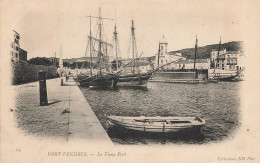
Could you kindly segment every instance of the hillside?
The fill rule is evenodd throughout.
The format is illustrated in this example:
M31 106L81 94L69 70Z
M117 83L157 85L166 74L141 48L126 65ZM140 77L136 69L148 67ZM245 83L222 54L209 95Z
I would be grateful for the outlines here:
M219 44L214 44L210 45L207 45L202 47L198 47L198 49L197 58L210 58L210 54L213 48L214 49L218 49ZM241 41L233 41L231 42L225 43L221 45L221 49L225 48L228 51L239 51L239 50L243 51L243 42ZM195 48L188 48L184 49L175 51L168 52L171 54L178 53L182 53L183 56L187 58L194 58L194 54Z

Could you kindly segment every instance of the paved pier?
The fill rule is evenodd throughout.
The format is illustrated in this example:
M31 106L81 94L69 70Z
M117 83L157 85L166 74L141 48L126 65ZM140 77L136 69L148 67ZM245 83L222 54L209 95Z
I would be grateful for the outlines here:
M87 101L80 90L76 84L71 78L67 83L64 77L63 80L65 85L61 87L61 78L47 80L47 90L49 106L40 106L39 97L39 83L35 82L21 85L15 86L14 87L16 94L16 101L15 116L17 120L17 127L24 131L27 134L43 137L53 137L65 139L68 141L82 139L90 141L101 141L105 143L112 144L112 142L98 119L89 105Z

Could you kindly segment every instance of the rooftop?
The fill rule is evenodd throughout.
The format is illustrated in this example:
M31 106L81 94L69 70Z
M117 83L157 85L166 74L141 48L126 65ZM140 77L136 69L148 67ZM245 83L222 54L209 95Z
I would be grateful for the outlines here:
M181 64L183 64L194 63L194 59L188 59L184 60L180 60L176 61L176 63ZM196 59L196 63L207 63L210 61L207 59Z
M228 51L225 53L220 55L219 58L220 59L224 59L226 55L233 54L240 54L240 52L238 51Z
M241 52L237 51L225 51L227 52L223 54L239 54Z

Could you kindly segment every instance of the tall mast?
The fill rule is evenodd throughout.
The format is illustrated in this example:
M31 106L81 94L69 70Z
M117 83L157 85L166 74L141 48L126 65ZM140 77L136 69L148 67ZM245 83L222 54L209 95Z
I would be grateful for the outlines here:
M220 38L218 50L217 60L217 64L216 67L219 68L218 64L219 66L219 58L221 46L221 36Z
M197 35L196 36L195 48L195 52L194 65L194 73L195 71L196 65L197 51L197 46L198 42ZM194 77L195 80L197 72L197 70Z
M131 33L132 35L131 34L132 38L132 58L134 59L135 58L134 51L134 32L135 28L134 27L134 23L132 19Z
M114 36L114 40L115 46L114 44L115 48L116 60L116 70L118 70L118 42L117 33L118 35L116 28L116 22L114 28L114 34L113 32Z
M135 32L134 33L135 29L134 26L134 22L132 19L131 23L132 22L131 28L131 32L132 44L132 58L135 59L139 56L138 55L136 43ZM135 70L133 66L133 71L135 74ZM139 72L139 69L138 70Z
M135 31L134 27L134 23L132 19L131 33L132 41L132 59L136 58L135 57L134 52L134 29ZM135 73L135 69L133 64L132 69L134 74Z
M89 19L90 17L90 36L89 40L90 50L90 74L92 77L92 38L91 25L91 13Z
M100 74L101 72L101 65L102 51L102 41L101 43L102 37L101 38L102 32L102 24L101 13L101 9L99 6L99 19L98 17L99 21L98 27L99 29L99 41L100 39L99 43L98 52L99 64Z
M195 72L196 65L197 51L197 42L198 44L197 34L196 37L195 47L195 51L194 64L194 70Z
M92 67L93 51L94 49L93 44L93 40L98 42L98 48L97 53L98 51L98 57L97 64L99 68L99 72L101 73L102 66L101 68L102 58L104 62L104 56L102 52L102 46L104 43L106 47L105 47L104 51L107 52L107 46L111 46L112 48L112 45L104 41L102 41L102 20L105 19L109 20L113 20L114 19L106 18L102 18L101 15L101 9L99 6L99 15L98 17L94 16L88 16L86 17L90 17L90 36L88 36L90 45L90 55L91 63L90 61L91 74L92 76L92 72L93 66ZM98 19L98 38L96 38L92 37L91 28L91 18L95 18Z
M160 42L159 42L158 55L158 63L157 61L158 67L156 68L159 68L159 64L160 54Z

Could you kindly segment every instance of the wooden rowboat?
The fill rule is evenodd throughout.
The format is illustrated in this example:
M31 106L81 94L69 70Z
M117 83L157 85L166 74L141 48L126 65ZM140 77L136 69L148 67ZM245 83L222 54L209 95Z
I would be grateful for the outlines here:
M193 129L199 129L205 125L205 120L202 119L198 117L162 117L158 116L154 117L143 117L145 116L137 117L116 116L107 116L107 121L109 125L115 125L127 129L139 131L150 132L173 132L186 130Z

